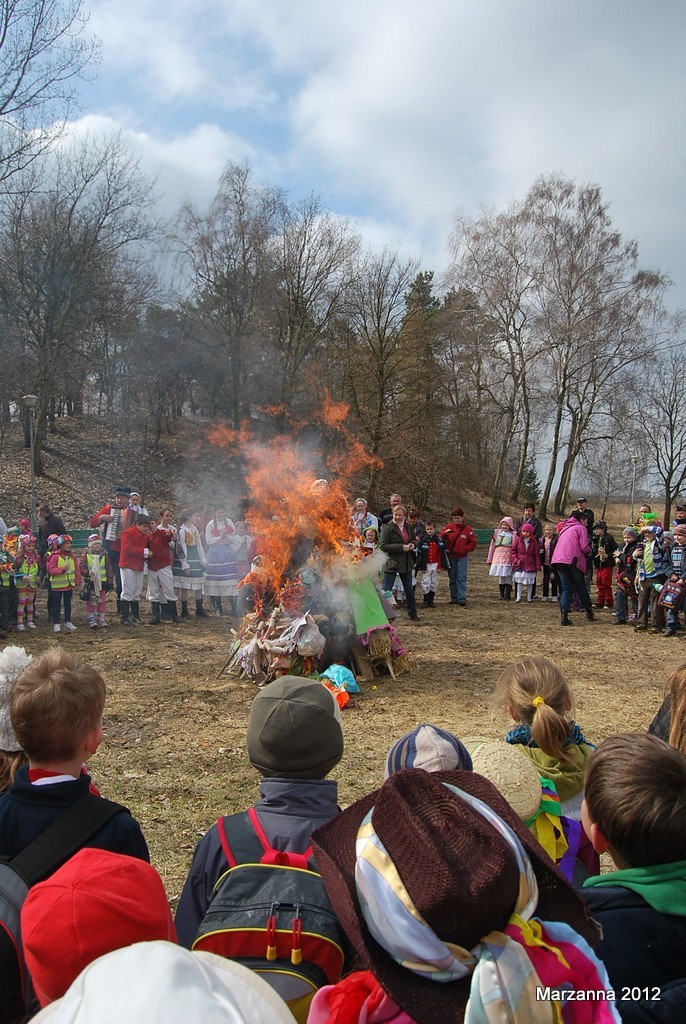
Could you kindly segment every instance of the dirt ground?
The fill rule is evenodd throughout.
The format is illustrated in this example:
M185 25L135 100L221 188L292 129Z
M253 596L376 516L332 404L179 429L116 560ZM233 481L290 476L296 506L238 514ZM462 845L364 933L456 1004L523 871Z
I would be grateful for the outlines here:
M343 712L347 752L336 772L341 803L348 803L382 783L384 758L393 741L422 721L439 724L462 737L501 737L508 724L492 707L491 696L498 674L512 659L535 654L553 659L567 675L577 703L576 718L589 739L596 742L617 731L646 729L660 703L666 675L686 656L683 639L633 633L632 627L616 627L610 611L598 611L595 624L575 612L573 628L560 629L558 605L537 601L531 605L499 602L497 583L488 577L484 550L478 550L470 562L468 607L449 606L446 575L442 572L435 610L422 610L419 625L400 619L400 632L417 660L414 670L394 682L388 677L366 684ZM90 765L94 778L104 795L124 802L140 821L172 902L178 898L196 841L219 815L245 809L257 796L258 776L246 759L244 740L248 712L256 687L218 674L228 654L231 627L238 621L225 618L129 629L114 624L107 632L86 630L82 603L75 600L77 633L55 637L47 630L42 592L39 597L40 629L11 638L36 654L56 641L98 667L108 683L104 743Z

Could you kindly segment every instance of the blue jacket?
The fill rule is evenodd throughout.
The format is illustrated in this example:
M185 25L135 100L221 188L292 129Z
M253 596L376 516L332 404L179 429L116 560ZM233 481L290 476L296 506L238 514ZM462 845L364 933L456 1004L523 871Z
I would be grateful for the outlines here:
M268 840L274 849L303 853L309 845L311 833L334 817L340 810L337 804L337 783L332 780L318 780L263 778L260 784L261 799L254 805ZM179 901L175 922L180 945L190 948L212 900L214 886L229 866L224 856L215 823L196 846L191 866ZM227 839L231 846L231 836L227 829Z
M0 797L0 856L12 857L26 848L66 810L89 791L90 777L84 774L72 781L33 786L28 779L28 767L24 766L19 769L9 790ZM139 824L128 811L123 810L107 822L86 845L90 847L128 855L150 862L150 855Z

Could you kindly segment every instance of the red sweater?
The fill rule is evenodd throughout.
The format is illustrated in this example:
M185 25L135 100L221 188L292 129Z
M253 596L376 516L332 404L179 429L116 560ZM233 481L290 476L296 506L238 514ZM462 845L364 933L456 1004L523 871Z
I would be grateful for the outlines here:
M148 538L148 547L153 551L148 561L148 566L150 570L155 571L171 565L174 557L172 549L169 546L174 536L172 531L158 527Z
M145 560L142 554L145 548L151 548L151 535L143 535L135 525L122 532L120 539L121 547L119 567L141 572L143 571Z

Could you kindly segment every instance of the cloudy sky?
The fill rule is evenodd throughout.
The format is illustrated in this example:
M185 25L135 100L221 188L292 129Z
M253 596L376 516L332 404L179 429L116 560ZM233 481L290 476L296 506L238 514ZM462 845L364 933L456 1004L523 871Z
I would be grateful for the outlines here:
M556 171L600 185L619 231L639 240L641 263L671 274L670 305L686 307L686 247L682 238L685 212L686 5L674 0L462 0L349 0L343 4L314 0L91 0L92 27L103 41L102 64L84 92L80 127L121 127L135 139L147 168L158 173L164 212L170 215L186 197L206 204L227 161L248 161L260 178L285 187L295 200L316 191L328 208L352 219L370 245L399 244L439 275L448 262L446 243L456 212L475 213L481 204L498 208L523 195L538 175Z

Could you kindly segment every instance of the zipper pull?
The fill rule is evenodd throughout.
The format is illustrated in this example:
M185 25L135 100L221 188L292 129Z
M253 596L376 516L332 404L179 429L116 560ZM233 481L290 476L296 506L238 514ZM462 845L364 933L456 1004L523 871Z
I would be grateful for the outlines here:
M301 939L302 925L300 917L300 905L296 905L295 910L295 916L292 922L292 938L291 963L298 966L302 961Z
M267 940L266 959L271 962L275 961L277 958L276 933L276 920L275 911L278 910L279 904L273 903L270 909L270 913L266 924Z

